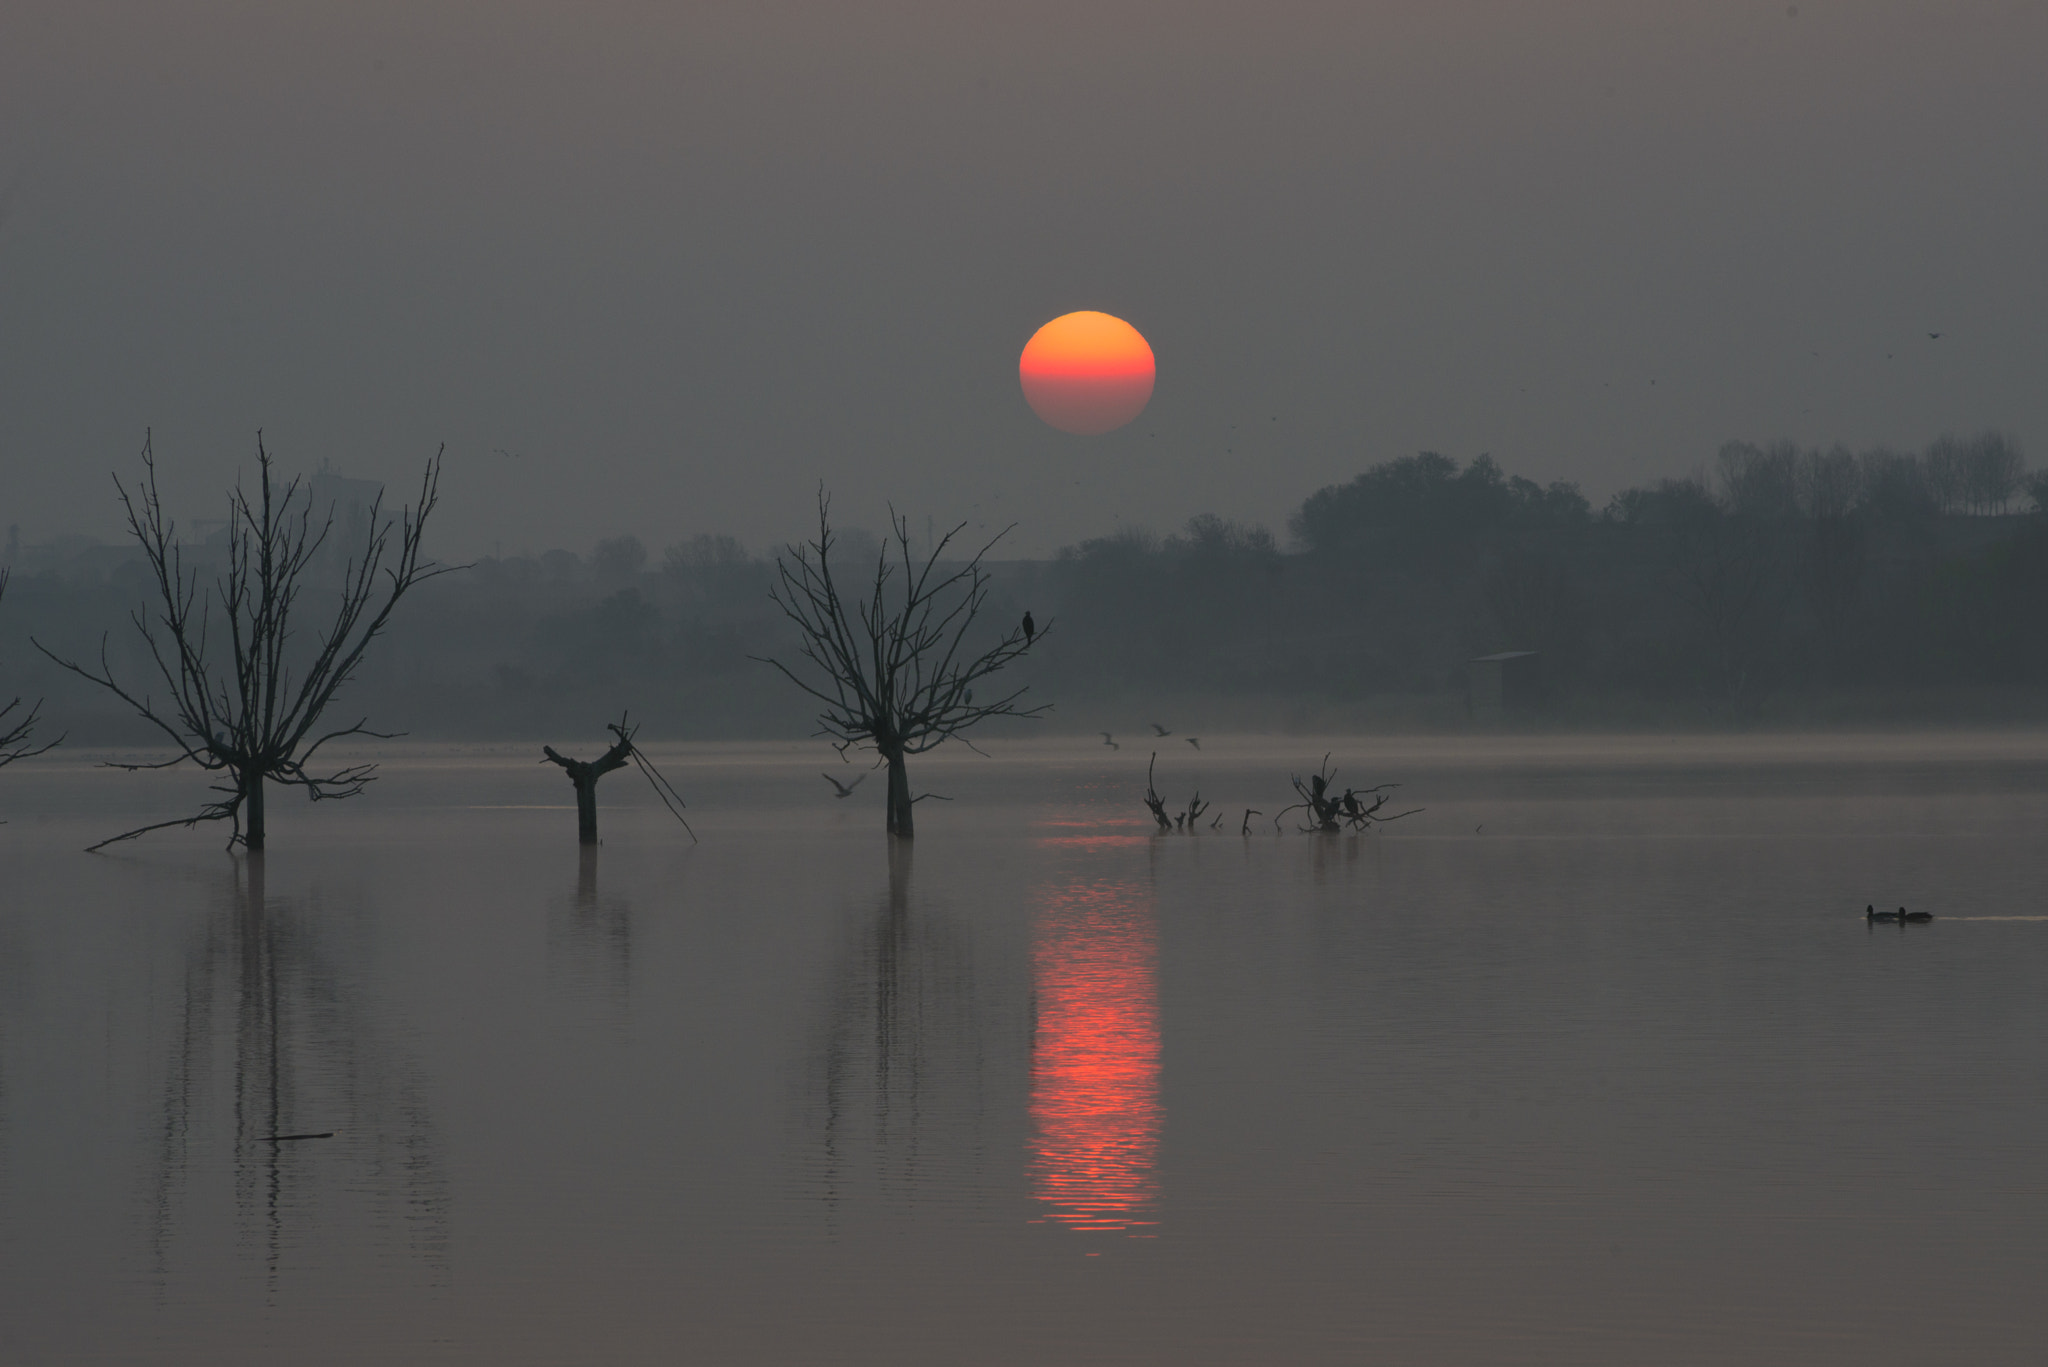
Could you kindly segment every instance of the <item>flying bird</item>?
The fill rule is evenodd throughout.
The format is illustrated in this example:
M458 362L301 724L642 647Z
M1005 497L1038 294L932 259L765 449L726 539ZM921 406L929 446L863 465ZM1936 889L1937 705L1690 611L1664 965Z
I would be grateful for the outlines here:
M1113 749L1120 749L1120 745L1114 741L1110 733L1102 732L1103 741L1106 746Z
M1188 744L1199 750L1200 746L1199 737L1190 736L1185 738Z
M1158 737L1162 738L1170 736L1173 734L1169 729L1165 728L1155 721L1150 724L1155 731Z
M820 773L823 778L835 788L835 797L843 799L849 796L868 775L864 772L855 777L851 784L842 784L829 774Z
M1031 613L1027 610L1022 619L1022 630L1026 638L1027 645L1031 644L1035 636L1035 624Z
M1940 332L1929 332L1928 335L1931 340L1939 340L1944 334Z

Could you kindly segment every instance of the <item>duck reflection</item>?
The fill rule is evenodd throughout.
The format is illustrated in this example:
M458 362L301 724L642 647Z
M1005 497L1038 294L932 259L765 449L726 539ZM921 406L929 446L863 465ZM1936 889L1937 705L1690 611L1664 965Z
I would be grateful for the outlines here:
M270 1292L299 1259L328 1261L355 1236L388 1253L393 1245L440 1268L445 1258L448 1210L438 1145L415 1071L369 1017L347 953L337 962L318 927L326 918L319 898L273 899L266 895L264 856L259 852L237 858L226 893L186 950L174 1029L165 1061L149 1220L159 1286L173 1273L174 1247L183 1239L203 1248L217 1219L232 1213L233 1241L242 1253L262 1259Z
M1076 1228L1118 1231L1145 1224L1156 1192L1153 1174L1162 1119L1158 1092L1160 1049L1157 994L1156 925L1149 891L1129 882L1076 880L1050 892L1038 911L1033 946L1036 1015L1033 1039L1030 1112L1034 1133L1029 1169L1035 1195L1053 1217Z

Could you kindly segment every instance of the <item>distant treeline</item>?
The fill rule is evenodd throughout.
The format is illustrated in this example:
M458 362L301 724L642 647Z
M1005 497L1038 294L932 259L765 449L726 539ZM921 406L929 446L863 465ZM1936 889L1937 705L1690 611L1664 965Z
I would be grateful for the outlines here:
M1466 725L1469 660L1495 651L1537 651L1523 719L1535 725L1666 724L1764 719L1954 721L2048 715L2048 476L2028 473L2013 442L1992 433L1911 453L1729 444L1701 474L1623 491L1596 512L1574 485L1511 477L1484 455L1463 465L1432 452L1386 462L1308 496L1289 521L1290 551L1267 530L1204 514L1171 536L1132 531L1066 548L1052 561L999 563L990 619L1008 625L1028 607L1053 633L1021 670L1062 730L1142 730L1145 722L1265 730L1383 722ZM654 738L800 736L810 729L804 701L755 657L787 652L794 638L767 595L774 565L724 536L695 536L653 558L635 537L609 538L590 552L492 558L419 588L338 707L425 736L576 740L630 706ZM16 548L15 582L0 613L0 692L47 697L48 724L80 741L148 742L133 722L32 652L27 636L89 655L105 630L116 664L140 678L125 615L141 601L140 566L116 547ZM841 574L873 563L874 538L849 531Z
M1727 445L1704 473L1620 492L1597 514L1575 486L1507 476L1486 456L1463 465L1432 452L1384 463L1309 496L1289 524L1299 552L1283 555L1268 532L1207 516L1164 540L1136 532L1067 549L1045 577L1068 631L1058 658L1086 661L1086 678L1140 695L1196 689L1278 698L1435 697L1446 703L1419 715L1454 718L1473 657L1516 649L1539 652L1532 714L1569 720L1753 718L1772 706L1860 692L1952 710L1983 703L1957 694L2048 685L2048 517L2010 515L2015 506L2048 506L2048 477L2031 477L2010 440L1993 435L1942 440L1920 454Z

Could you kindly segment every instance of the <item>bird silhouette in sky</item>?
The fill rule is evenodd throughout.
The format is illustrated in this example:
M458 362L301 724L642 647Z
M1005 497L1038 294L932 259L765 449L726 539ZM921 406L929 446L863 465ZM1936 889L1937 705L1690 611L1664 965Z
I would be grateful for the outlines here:
M1201 748L1199 738L1194 736L1190 736L1185 738L1188 744L1198 750Z
M1103 741L1106 746L1113 749L1120 749L1120 745L1114 741L1110 733L1106 732L1098 733L1103 737Z
M822 777L835 788L835 797L843 799L849 796L868 775L864 772L855 777L851 784L842 784L829 774L821 773Z
M1157 736L1161 738L1167 737L1173 734L1169 729L1165 728L1155 721L1150 724L1155 731Z
M1939 340L1944 334L1940 332L1929 332L1928 335L1931 340Z
M1027 645L1031 644L1035 636L1035 624L1031 613L1027 610L1024 615L1021 624L1022 630L1025 636Z

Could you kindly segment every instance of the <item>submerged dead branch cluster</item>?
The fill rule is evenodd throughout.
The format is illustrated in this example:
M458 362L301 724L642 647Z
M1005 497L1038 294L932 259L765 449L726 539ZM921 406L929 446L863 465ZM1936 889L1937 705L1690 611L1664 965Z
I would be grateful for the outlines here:
M1207 812L1211 804L1203 801L1197 788L1184 810L1170 813L1155 787L1153 775L1157 757L1156 750L1148 763L1146 804L1162 834L1178 831L1192 833L1199 818ZM1213 830L1222 820L1220 813L1210 825Z
M1399 784L1386 783L1360 788L1346 788L1339 794L1334 787L1336 771L1330 767L1327 752L1319 770L1305 781L1300 776L1290 776L1291 785L1301 801L1282 809L1274 818L1275 830L1290 812L1307 811L1311 824L1298 828L1306 832L1337 832L1347 827L1358 832L1422 811L1418 808L1387 815L1381 814Z
M1327 752L1319 771L1306 779L1290 775L1290 783L1300 800L1280 810L1274 818L1274 830L1279 832L1282 819L1294 812L1307 812L1310 824L1297 827L1305 833L1335 833L1348 828L1357 833L1420 812L1422 807L1385 815L1384 811L1399 784L1387 783L1338 791L1334 788L1335 770L1330 768ZM1210 809L1197 788L1184 810L1171 811L1157 790L1154 777L1157 755L1155 751L1148 765L1145 804L1161 834L1196 833L1198 819ZM1245 808L1239 834L1250 835L1250 818L1264 814L1261 810ZM1219 814L1209 825L1209 829L1219 829L1223 817Z

